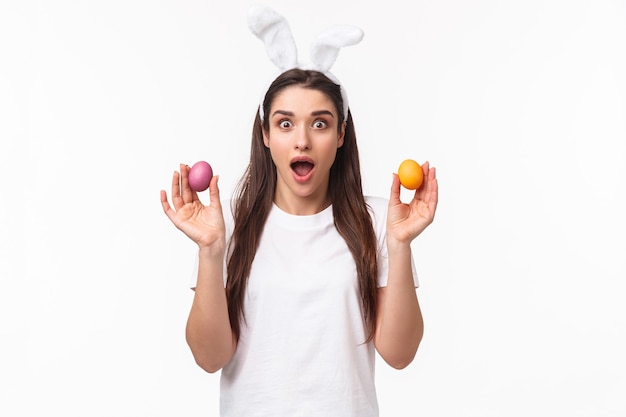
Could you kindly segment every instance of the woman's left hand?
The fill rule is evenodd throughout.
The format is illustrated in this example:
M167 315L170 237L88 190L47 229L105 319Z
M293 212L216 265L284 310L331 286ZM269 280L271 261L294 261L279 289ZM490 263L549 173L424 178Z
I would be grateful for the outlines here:
M393 173L393 179L389 203L387 219L387 237L388 241L392 239L400 243L409 243L423 231L433 221L438 201L438 186L435 167L429 167L429 162L425 162L422 166L424 176L422 185L416 190L413 198L408 204L404 203L400 200L400 189L401 185L397 174Z

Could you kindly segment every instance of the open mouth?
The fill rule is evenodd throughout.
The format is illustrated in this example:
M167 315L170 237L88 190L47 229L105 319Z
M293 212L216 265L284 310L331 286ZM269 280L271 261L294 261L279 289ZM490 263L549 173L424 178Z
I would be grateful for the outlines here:
M291 162L290 166L297 178L303 179L307 178L314 168L314 163L310 159L306 158L298 158Z
M303 161L299 161L291 164L292 169L297 175L302 176L306 176L313 168L313 164L309 162Z

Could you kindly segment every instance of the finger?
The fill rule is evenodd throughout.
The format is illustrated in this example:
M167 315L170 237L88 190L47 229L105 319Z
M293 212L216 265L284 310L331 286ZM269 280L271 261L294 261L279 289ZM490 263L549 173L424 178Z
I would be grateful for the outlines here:
M390 193L390 204L394 204L393 205L401 203L400 198L400 183L398 175L394 172L392 178L392 183Z
M436 177L436 170L433 166L430 171L429 178L429 196L428 200L429 206L432 206L434 212L436 209L438 202L438 181Z
M198 199L197 195L198 194L191 190L189 185L188 178L190 167L185 164L180 164L181 176L181 192L182 192L181 196L184 203L188 203Z
M437 187L436 170L433 166L431 169L430 167L427 175L425 179L425 191L428 193L432 192L433 190L436 191Z
M172 185L171 183L172 192L172 196L173 204L176 210L180 209L184 203L183 203L180 192L181 191L180 182L180 175L178 171L174 171L172 179Z
M434 167L430 168L428 176L429 180L429 182L436 182L437 178L436 177L436 169L437 168Z
M162 207L164 212L171 221L173 221L174 212L169 204L167 196L166 191L162 190L160 192L160 196Z
M221 209L221 204L219 188L218 184L219 176L220 175L215 175L211 180L209 185L209 189L210 205Z
M425 185L423 194L421 197L423 202L428 205L429 210L434 214L438 203L438 181L436 177L436 170L433 166L433 168L429 168L428 179Z
M426 179L429 173L429 167L430 169L429 161L425 161L422 165L422 169L425 179Z

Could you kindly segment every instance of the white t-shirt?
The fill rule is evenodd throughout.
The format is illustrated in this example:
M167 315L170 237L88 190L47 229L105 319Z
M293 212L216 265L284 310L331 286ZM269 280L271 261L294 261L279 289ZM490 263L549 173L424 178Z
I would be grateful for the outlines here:
M374 372L375 349L372 342L366 343L366 328L363 320L356 268L351 252L334 226L332 206L315 215L297 216L286 213L274 205L271 210L251 269L244 306L246 323L242 324L240 337L234 357L222 368L220 407L222 417L253 417L257 416L288 417L340 417L377 417L378 411ZM385 236L387 200L369 196L366 200L370 207L379 249L378 286L386 286L388 269ZM225 203L228 240L232 229L232 219ZM417 288L417 277L413 268L414 281Z

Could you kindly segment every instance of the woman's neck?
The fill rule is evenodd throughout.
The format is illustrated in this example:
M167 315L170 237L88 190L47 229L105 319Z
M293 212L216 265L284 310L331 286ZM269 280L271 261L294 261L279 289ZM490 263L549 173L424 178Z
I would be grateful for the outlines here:
M290 198L284 198L287 197L279 194L281 193L276 193L274 199L274 204L287 213L295 215L313 215L319 213L331 205L330 197L326 195L322 197L310 196L302 197L290 196Z

